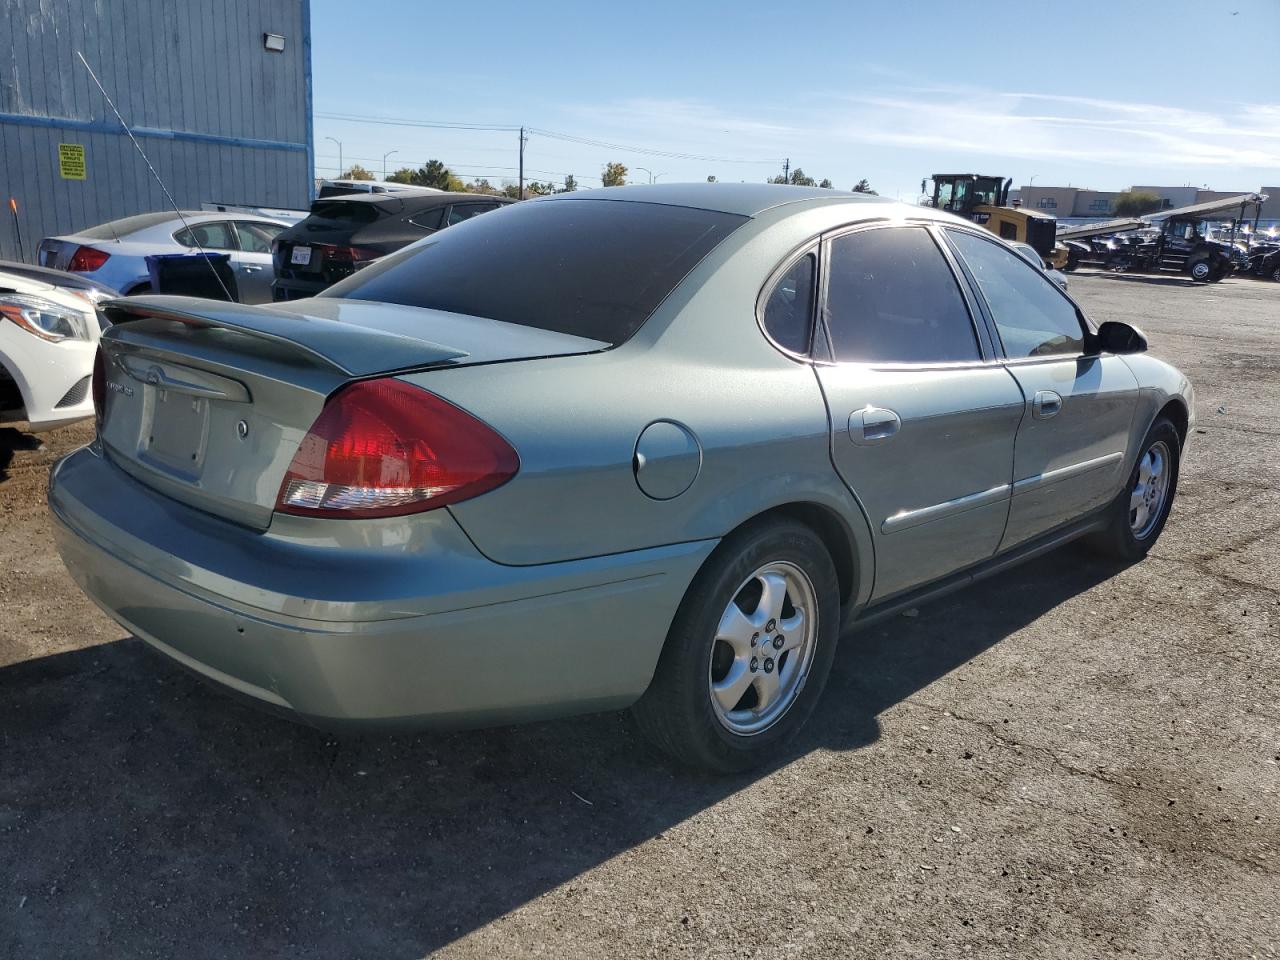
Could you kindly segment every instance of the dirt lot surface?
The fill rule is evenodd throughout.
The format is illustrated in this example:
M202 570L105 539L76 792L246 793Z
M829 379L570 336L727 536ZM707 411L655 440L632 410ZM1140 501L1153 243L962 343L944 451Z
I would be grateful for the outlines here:
M77 592L54 552L43 497L48 465L91 434L84 425L48 434L39 450L11 430L0 435L0 957L415 957L438 951L448 957L1069 957L1232 958L1276 956L1280 932L1280 399L1280 285L1239 279L1202 287L1172 279L1077 273L1071 289L1096 319L1126 319L1146 328L1153 353L1177 363L1197 384L1198 418L1172 519L1151 558L1126 570L1069 547L987 584L844 640L824 702L787 762L757 775L715 780L674 770L647 750L623 717L610 715L511 729L417 737L339 739L266 716L221 696L129 639Z

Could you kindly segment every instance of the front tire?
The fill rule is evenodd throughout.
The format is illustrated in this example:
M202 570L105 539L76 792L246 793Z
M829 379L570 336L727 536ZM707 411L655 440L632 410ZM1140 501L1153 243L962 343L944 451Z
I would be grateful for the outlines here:
M1211 281L1214 268L1208 259L1203 259L1193 262L1188 269L1192 280L1199 283L1206 283Z
M822 541L808 526L789 520L768 520L743 527L720 544L691 584L675 616L650 687L632 710L640 729L656 746L684 765L724 773L740 771L762 763L781 750L813 712L829 673L839 633L840 595L835 567Z
M1165 525L1175 496L1180 465L1181 439L1176 429L1168 419L1161 417L1155 421L1144 440L1141 451L1124 489L1111 508L1111 518L1107 529L1092 538L1093 546L1103 554L1131 562L1142 559L1157 541Z

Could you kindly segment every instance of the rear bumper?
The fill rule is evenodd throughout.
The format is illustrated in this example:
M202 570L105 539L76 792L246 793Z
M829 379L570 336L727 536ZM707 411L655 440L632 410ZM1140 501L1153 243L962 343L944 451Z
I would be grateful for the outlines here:
M277 278L272 283L272 302L280 302L307 298L317 295L333 284L322 281L313 281Z
M445 509L397 521L312 521L304 526L282 518L263 534L200 513L142 487L89 447L63 458L53 469L49 493L57 546L69 571L89 596L122 626L160 651L217 683L321 726L367 725L394 728L483 725L627 706L647 688L675 609L714 540L599 558L530 567L506 567L480 556Z

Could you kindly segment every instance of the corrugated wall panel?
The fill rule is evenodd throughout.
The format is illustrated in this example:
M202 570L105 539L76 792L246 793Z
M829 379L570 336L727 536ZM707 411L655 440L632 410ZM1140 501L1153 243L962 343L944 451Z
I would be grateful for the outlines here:
M0 1L0 204L0 258L18 257L8 197L18 199L26 258L31 260L41 237L68 233L111 219L166 207L163 194L74 54L81 50L128 122L140 131L139 141L181 207L194 208L208 200L305 208L312 188L309 154L307 0L22 0ZM59 176L58 143L82 144L86 150L87 181L64 180ZM287 38L283 55L264 51L262 34L279 33ZM211 136L259 143L209 142L198 137Z

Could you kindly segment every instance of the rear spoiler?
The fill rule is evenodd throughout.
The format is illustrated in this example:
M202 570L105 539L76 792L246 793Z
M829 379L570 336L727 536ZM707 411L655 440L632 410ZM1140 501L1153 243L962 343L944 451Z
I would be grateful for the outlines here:
M99 307L114 326L148 318L177 322L193 327L232 330L252 337L285 344L348 377L362 377L382 373L453 363L468 356L467 352L426 340L342 322L272 309L269 305L255 306L223 301L178 296L146 295L106 301Z

